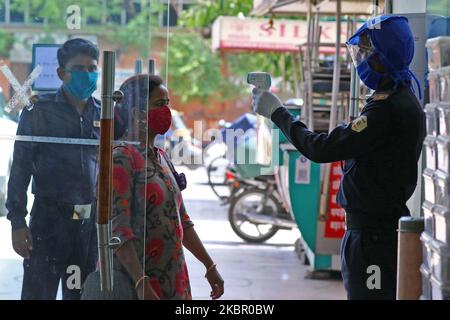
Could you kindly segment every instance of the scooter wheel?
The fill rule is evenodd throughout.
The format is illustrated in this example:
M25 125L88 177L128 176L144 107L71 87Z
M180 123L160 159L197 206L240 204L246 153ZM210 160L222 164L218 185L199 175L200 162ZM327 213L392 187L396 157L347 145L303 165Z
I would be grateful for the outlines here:
M259 215L263 217L269 218L275 214L282 212L283 208L276 198L272 195L267 193L263 190L257 188L253 188L245 191L232 198L229 210L229 222L234 232L242 239L250 243L262 243L273 237L278 232L279 228L271 224L255 223L247 218L247 214ZM266 199L265 206L263 205L265 197Z

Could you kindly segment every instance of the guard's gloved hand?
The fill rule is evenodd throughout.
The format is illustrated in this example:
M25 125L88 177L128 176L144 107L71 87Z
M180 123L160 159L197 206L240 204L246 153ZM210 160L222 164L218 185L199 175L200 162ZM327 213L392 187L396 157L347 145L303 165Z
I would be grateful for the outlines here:
M280 107L284 107L282 101L274 94L270 92L258 89L259 88L254 88L252 92L252 107L254 112L263 116L270 119L274 111Z

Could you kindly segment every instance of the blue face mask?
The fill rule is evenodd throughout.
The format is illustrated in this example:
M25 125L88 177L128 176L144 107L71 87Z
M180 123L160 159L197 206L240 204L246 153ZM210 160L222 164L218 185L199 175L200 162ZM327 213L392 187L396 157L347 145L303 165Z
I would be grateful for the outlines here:
M64 83L63 87L74 97L79 100L85 100L90 97L97 87L98 72L87 72L83 71L65 70L71 74L71 78L69 82Z
M373 90L378 90L381 80L385 75L385 73L382 73L374 71L370 66L368 62L368 58L359 64L356 69L358 74L360 78L366 86Z

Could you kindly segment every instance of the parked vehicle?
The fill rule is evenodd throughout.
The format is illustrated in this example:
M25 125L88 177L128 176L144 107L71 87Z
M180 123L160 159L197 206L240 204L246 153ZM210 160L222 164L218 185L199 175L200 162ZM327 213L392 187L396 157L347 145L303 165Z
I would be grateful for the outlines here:
M206 167L207 175L208 179L208 183L212 190L215 195L221 200L222 204L227 204L230 196L230 182L229 178L230 168L231 165L227 158L223 156L218 156L209 162L209 163Z
M281 229L289 230L298 227L290 213L284 207L281 201L281 197L278 190L274 176L261 176L250 179L241 179L236 172L233 180L231 195L229 198L230 207L228 216L230 224L233 230L239 237L248 242L255 243L261 243L266 241L271 238Z
M208 178L208 182L213 191L220 200L225 204L229 202L230 192L230 188L222 188L226 186L230 187L229 180L233 170L233 163L237 159L232 159L236 154L238 148L247 143L249 139L256 138L256 133L255 129L256 121L256 116L249 113L245 113L236 119L231 124L223 120L219 121L219 128L221 131L221 141L216 141L208 145L204 151L204 165L206 169ZM234 152L230 152L230 147L234 147Z

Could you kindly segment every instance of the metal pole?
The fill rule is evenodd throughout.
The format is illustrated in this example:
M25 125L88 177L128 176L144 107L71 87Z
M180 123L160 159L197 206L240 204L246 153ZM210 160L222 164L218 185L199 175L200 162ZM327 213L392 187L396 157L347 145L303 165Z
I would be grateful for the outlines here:
M378 15L378 9L379 1L377 0L372 0L373 6L372 5L373 9L373 14L374 16Z
M336 50L335 57L333 74L332 95L332 101L330 113L329 132L331 132L336 126L336 122L337 109L340 81L340 56L341 34L341 0L336 0ZM329 189L331 168L331 164L327 163L325 167L323 187L320 203L320 215L326 215L328 206L327 202L329 194Z
M307 41L308 43L312 42L312 5L311 0L308 0L308 5L307 18L308 32L307 37Z
M139 59L135 61L135 72L134 70L135 75L141 74L142 73L143 65L143 61L140 59Z
M307 44L305 48L306 59L307 93L307 109L306 107L308 118L308 129L314 132L314 118L313 105L312 92L313 94L312 73L311 51L312 37L313 30L312 15L312 5L311 0L308 0L308 11L307 15L308 27L308 31Z
M301 121L307 124L308 122L308 112L307 108L308 94L307 86L305 85L305 81L307 81L307 69L305 72L305 61L304 56L302 50L302 46L298 46L299 48L296 59L298 59L297 62L299 73L299 84L300 96L303 100L303 104L302 104L300 117Z
M152 33L151 26L152 20L154 16L152 12L152 3L150 0L148 3L148 23L147 27L148 35L148 45L146 46L147 50L147 54L146 58L150 57L150 54L152 50L151 45L152 47ZM159 9L158 18L160 17L162 11L160 10ZM159 24L162 25L162 23Z
M341 66L340 61L341 36L341 0L337 0L336 3L336 51L335 56L333 76L332 93L332 102L331 107L330 118L329 131L331 132L336 126L336 117L338 105L338 100L340 81Z
M153 59L149 59L148 62L148 72L150 75L154 75L155 73L155 60Z
M103 56L102 93L101 97L102 105L101 109L100 130L99 165L99 178L97 212L98 245L100 280L100 285L101 291L113 291L112 255L112 250L110 246L111 233L110 224L110 219L112 211L112 161L113 121L113 97L115 69L115 53L111 51L104 51Z
M351 68L351 77L350 92L349 107L349 111L350 121L352 121L357 117L358 111L359 89L359 78L357 74L355 66L352 63Z
M352 121L358 117L359 111L359 102L360 84L360 80L355 67L353 63L351 63L351 77L349 107L349 111L350 121ZM351 33L353 34L355 32L356 28L356 16L353 16Z
M314 20L313 37L312 42L314 42L313 47L312 56L314 60L314 65L317 65L317 60L319 49L320 38L321 32L321 28L319 23L320 19L318 8L316 12L314 15Z
M300 98L300 91L298 72L299 68L298 67L298 63L296 59L295 53L292 53L291 55L292 67L294 82L294 90L295 98L298 99Z
M386 14L392 14L393 12L393 1L391 0L385 0L385 10L384 10Z

